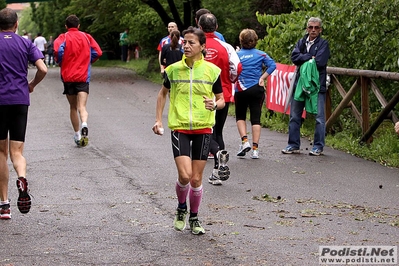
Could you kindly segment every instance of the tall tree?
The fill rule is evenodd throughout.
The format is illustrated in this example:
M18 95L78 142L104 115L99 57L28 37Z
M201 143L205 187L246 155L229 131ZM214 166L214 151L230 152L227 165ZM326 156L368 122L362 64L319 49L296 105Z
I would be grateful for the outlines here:
M193 24L194 20L194 12L199 9L200 9L201 5L201 0L184 0L183 2L179 1L178 3L182 4L182 6L177 6L174 0L168 0L168 5L164 6L157 0L141 0L141 2L147 5L155 11L158 15L165 26L167 26L169 22L173 21L177 23L179 30L182 30ZM184 18L182 21L181 17L182 13ZM170 13L172 16L169 15L169 11Z
M0 0L0 9L6 8L7 6L7 4L5 0Z

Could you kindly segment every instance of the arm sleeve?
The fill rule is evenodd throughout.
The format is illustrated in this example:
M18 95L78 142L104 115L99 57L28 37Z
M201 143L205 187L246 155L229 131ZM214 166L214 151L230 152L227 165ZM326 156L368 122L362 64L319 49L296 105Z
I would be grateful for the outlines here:
M312 55L306 52L307 53L302 53L300 48L301 44L302 46L303 40L299 40L296 45L291 55L291 59L294 64L297 65L301 65L312 58Z
M276 68L276 64L274 60L266 53L265 54L263 62L264 64L267 68L266 72L270 75Z
M161 65L166 66L165 62L166 54L166 49L167 45L163 46L162 48L160 61Z
M163 86L168 89L172 88L171 87L170 81L168 77L166 72L164 72L165 77L164 75L164 77Z
M230 80L233 84L236 81L242 70L242 66L239 58L235 50L231 45L226 43L227 44L226 46L229 57L229 74Z
M315 57L317 67L319 68L321 67L325 67L330 56L329 44L328 43L326 40L323 40L321 44L317 49Z
M221 83L220 76L219 76L216 81L213 85L212 90L214 94L224 93L223 92L222 85Z

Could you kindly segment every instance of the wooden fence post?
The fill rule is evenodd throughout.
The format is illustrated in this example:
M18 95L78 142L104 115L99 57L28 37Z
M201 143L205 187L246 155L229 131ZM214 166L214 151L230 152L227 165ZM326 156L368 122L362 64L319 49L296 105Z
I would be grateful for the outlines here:
M366 77L362 76L361 77L361 104L362 124L362 133L365 134L365 133L369 128L370 111L369 110L369 87L370 79ZM367 138L366 142L368 145L371 141L371 138Z

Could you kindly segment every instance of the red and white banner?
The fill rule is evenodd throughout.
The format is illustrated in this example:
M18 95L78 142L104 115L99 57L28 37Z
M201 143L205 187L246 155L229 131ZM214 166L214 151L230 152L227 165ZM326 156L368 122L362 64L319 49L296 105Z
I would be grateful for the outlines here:
M288 95L291 81L296 69L295 65L288 65L276 63L276 68L272 74L268 77L267 84L267 88L266 107L270 110L276 111L277 112L284 113L285 106L288 99ZM289 114L289 106L286 113Z

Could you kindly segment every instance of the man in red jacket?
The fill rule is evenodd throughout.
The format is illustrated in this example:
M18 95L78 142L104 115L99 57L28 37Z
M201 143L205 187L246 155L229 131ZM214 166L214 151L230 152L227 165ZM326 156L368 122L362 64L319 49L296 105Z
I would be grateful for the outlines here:
M66 18L65 26L68 32L59 35L54 42L54 55L56 62L60 65L61 78L64 85L64 91L70 106L70 118L74 131L74 141L79 146L86 146L88 143L88 128L87 124L88 114L86 107L89 92L90 72L90 65L101 57L102 52L98 44L90 34L78 30L80 26L79 19L76 15L71 15Z
M225 148L223 137L223 128L228 114L229 104L232 100L232 85L237 79L242 69L240 60L234 48L229 44L220 40L215 34L218 27L217 20L213 14L208 13L200 16L198 23L199 27L205 32L206 38L206 53L205 60L217 65L221 70L220 77L223 89L223 93L225 101L225 107L217 111L216 110L215 124L213 128L213 136L210 147L210 152L215 155L214 168L211 175L208 180L209 183L215 185L221 185L223 181L227 180L231 174L227 163L229 159L229 155Z

